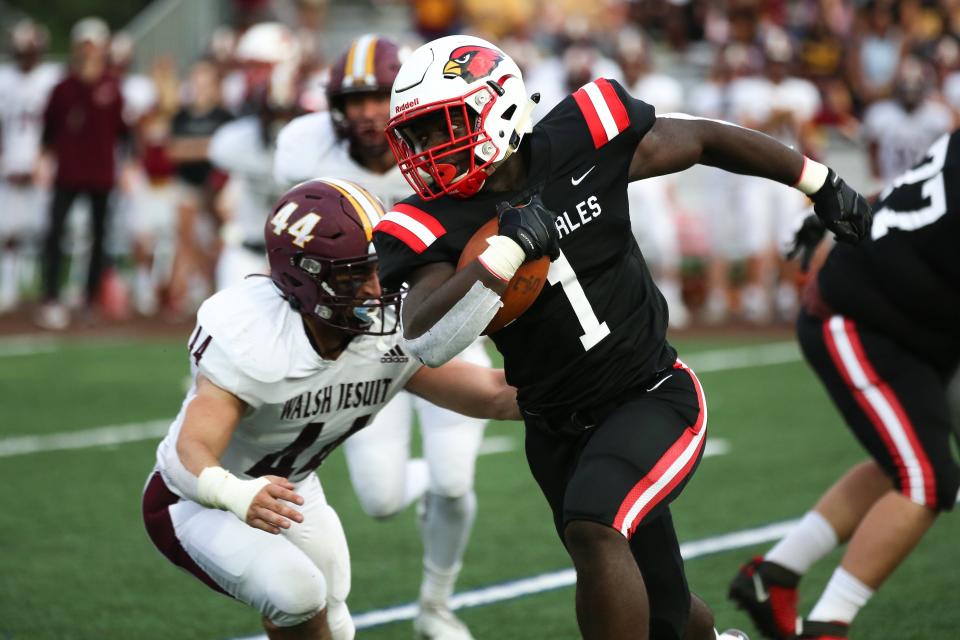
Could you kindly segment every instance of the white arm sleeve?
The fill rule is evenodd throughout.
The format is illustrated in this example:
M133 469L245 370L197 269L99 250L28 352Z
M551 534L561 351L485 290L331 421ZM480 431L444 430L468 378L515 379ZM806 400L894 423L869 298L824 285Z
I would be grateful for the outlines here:
M469 346L488 325L502 305L499 295L478 281L431 329L415 339L403 339L404 348L421 360L427 366L438 367L447 362Z

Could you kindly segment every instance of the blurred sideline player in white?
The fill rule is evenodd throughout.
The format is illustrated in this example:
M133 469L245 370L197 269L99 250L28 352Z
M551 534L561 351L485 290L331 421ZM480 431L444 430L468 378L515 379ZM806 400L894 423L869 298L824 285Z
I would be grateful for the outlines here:
M426 368L400 350L397 330L400 293L383 294L377 276L377 258L371 242L373 228L384 212L379 202L361 187L341 179L306 181L280 197L264 227L271 277L250 277L208 299L197 312L197 325L187 345L194 380L179 413L157 451L157 463L145 486L142 509L148 535L168 559L212 588L259 609L269 638L351 640L356 632L345 601L350 589L350 559L342 524L327 501L315 471L329 453L353 433L361 430L401 387L461 411L488 418L519 419L515 390L506 384L503 372L456 360L439 369Z
M32 279L37 251L37 245L42 235L49 192L50 168L43 165L40 150L42 118L49 94L62 75L62 69L56 64L42 61L48 38L45 28L27 20L17 23L12 30L11 44L13 64L0 66L0 249L0 313L13 309L18 305L21 281Z
M894 95L890 98L876 102L865 111L862 131L868 146L871 171L878 184L878 189L901 175L923 156L928 147L938 138L952 129L953 117L950 109L936 98L933 71L929 64L913 56L908 56L901 64L895 77Z
M274 144L281 127L299 112L297 85L300 61L298 42L291 30L280 23L260 23L247 30L237 43L236 56L247 72L248 106L254 112L222 126L213 134L208 151L210 162L230 176L217 208L222 220L221 235L222 247L215 271L216 288L220 290L237 283L251 273L266 273L266 264L262 234L263 216L283 188L274 181L273 168Z
M747 258L745 273L746 281L741 293L741 313L747 321L757 324L770 322L775 307L780 318L792 321L797 310L798 296L791 276L796 271L785 265L778 255L778 241L788 237L809 201L802 193L788 186L770 181L760 181L734 176L734 210L745 216L743 225L738 227L745 235ZM761 48L763 63L763 75L743 77L731 84L729 99L735 120L745 126L765 132L779 141L813 157L810 141L814 119L821 107L819 91L810 81L790 75L794 57L794 47L786 33L772 28L764 36ZM778 284L778 274L783 276Z
M678 224L680 204L676 195L676 175L670 174L630 183L627 190L632 231L667 303L669 314L669 327L682 328L690 324L689 312L683 300L680 273L681 255ZM653 105L659 114L682 111L684 104L683 87L674 77L654 71L650 40L641 32L634 29L623 29L617 38L617 57L624 76L624 83L630 93Z
M464 416L402 392L389 403L367 429L346 441L345 450L352 483L365 513L377 518L390 518L417 500L420 529L424 546L423 571L415 629L421 638L444 640L467 640L472 637L464 624L450 611L449 602L460 570L477 509L474 482L475 465L486 421ZM401 61L401 48L389 39L366 34L355 40L332 66L326 94L331 111L305 115L292 121L279 135L274 171L279 184L289 184L323 175L338 175L359 183L391 206L413 192L399 171L383 133L389 119L389 94ZM477 341L460 356L483 367L491 365L481 341ZM419 420L424 458L411 459L410 450L414 412Z
M737 219L729 219L738 215L734 205L733 193L737 176L713 167L697 166L690 170L698 177L702 186L702 199L698 206L699 220L708 232L709 242L707 249L707 294L703 311L703 320L709 325L726 321L729 311L729 277L730 261L743 258L741 246L745 234ZM717 50L713 65L707 78L693 87L688 96L688 109L690 113L702 117L734 122L730 104L731 85L737 78L751 74L756 59L752 48L739 43L731 43Z

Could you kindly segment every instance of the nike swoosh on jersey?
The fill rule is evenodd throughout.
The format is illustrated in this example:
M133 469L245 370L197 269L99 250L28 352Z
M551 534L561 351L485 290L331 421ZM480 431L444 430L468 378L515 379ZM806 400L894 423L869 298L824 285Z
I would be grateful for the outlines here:
M594 165L583 174L579 178L571 177L571 182L573 186L577 186L595 169L596 165Z

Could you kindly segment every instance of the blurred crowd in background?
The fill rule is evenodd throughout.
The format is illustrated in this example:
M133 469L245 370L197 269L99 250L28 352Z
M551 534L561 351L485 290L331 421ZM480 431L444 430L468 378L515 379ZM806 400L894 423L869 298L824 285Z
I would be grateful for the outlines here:
M326 109L327 65L342 52L329 50L329 35L339 30L324 0L233 0L231 22L211 32L204 57L183 61L174 50L135 70L133 38L93 17L74 24L68 58L50 61L42 13L16 23L6 37L8 58L0 69L0 313L30 314L45 329L147 316L183 321L225 280L217 276L218 262L231 246L258 242L239 233L232 221L240 209L253 207L266 219L271 201L289 186L273 182L271 148L280 127L299 114ZM900 174L960 117L960 0L492 0L381 0L370 7L402 8L408 20L388 35L409 46L450 33L473 33L497 43L522 66L528 89L542 94L535 119L594 76L615 78L661 113L677 112L722 119L767 132L812 157L829 160L830 141L841 140L861 154L871 182L856 186L869 193ZM634 231L669 303L673 327L734 321L760 325L793 320L800 274L780 257L779 247L807 206L804 196L785 186L704 169L693 184L672 176L633 184L630 192ZM261 148L240 158L212 152L209 140L221 126L243 117L255 124Z

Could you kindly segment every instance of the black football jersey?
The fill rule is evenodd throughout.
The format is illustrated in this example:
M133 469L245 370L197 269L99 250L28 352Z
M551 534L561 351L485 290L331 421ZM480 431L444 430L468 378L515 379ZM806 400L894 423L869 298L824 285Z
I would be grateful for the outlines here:
M874 210L874 219L870 237L856 246L839 244L834 247L818 277L818 283L825 301L837 312L889 335L927 361L946 372L955 367L960 357L960 131L942 137L932 145L921 161L886 188Z
M631 232L627 198L628 168L637 145L656 120L653 107L630 96L617 81L597 79L566 98L543 119L524 140L521 151L528 165L527 184L515 192L480 193L468 200L443 197L426 203L415 196L397 204L375 228L374 240L379 256L381 282L388 288L399 287L416 268L432 262L457 263L463 248L479 227L495 216L497 203L514 200L533 189L541 189L544 204L555 212L562 256L550 265L547 283L532 306L515 321L491 336L504 358L507 380L518 388L518 400L525 409L550 416L596 405L644 382L674 362L677 354L666 341L667 310Z

